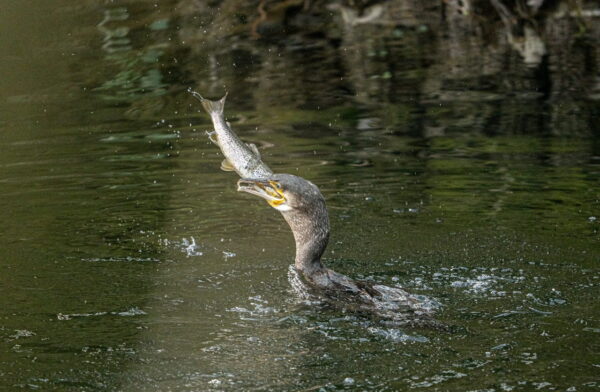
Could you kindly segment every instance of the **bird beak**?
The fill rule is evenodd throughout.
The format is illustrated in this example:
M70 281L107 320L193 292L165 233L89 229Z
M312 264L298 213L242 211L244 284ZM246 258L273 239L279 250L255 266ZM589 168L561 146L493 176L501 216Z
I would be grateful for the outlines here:
M237 190L249 193L260 197L266 200L272 207L276 208L283 204L286 200L277 181L262 179L240 179L237 183Z

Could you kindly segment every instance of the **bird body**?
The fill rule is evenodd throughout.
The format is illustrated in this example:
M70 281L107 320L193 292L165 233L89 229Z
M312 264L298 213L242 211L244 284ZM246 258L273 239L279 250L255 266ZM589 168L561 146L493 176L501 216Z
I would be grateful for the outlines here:
M219 136L218 144L226 157L233 165L236 171L242 178L237 181L238 191L249 193L264 199L272 207L279 211L290 227L294 236L296 248L295 262L289 273L291 284L300 295L322 298L361 312L369 312L398 321L405 320L408 313L428 316L440 304L423 296L415 296L400 288L380 285L365 281L355 280L325 267L321 260L328 243L330 235L330 227L328 213L324 197L317 186L304 178L290 174L274 174L260 159L259 154L240 147L241 142L222 118L222 113L224 98L219 101L210 101L202 98L202 104L211 116L216 132ZM249 158L250 164L244 161ZM237 147L231 148L234 143Z

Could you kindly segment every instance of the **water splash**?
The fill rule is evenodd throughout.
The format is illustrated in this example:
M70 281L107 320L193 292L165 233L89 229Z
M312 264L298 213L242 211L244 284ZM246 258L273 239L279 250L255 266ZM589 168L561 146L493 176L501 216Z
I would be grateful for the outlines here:
M18 339L26 337L31 337L36 335L37 334L33 332L28 330L22 329L24 330L15 330L15 334L8 336L13 339Z
M224 251L222 251L224 260L226 261L230 258L236 257L236 253L232 252Z
M187 255L189 257L202 256L203 252L199 250L199 246L197 245L195 240L194 237L190 237L190 240L183 238L181 244L183 250Z

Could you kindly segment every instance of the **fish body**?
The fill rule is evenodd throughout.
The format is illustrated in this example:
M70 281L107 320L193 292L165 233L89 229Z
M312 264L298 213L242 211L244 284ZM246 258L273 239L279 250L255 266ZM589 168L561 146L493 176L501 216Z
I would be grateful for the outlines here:
M224 118L224 106L226 95L218 101L209 100L203 97L199 94L190 90L190 93L200 100L203 107L211 117L214 128L214 132L209 133L209 137L214 143L218 145L225 157L221 167L224 171L235 171L241 178L266 178L273 175L273 171L261 160L260 154L257 148L254 144L248 144L241 141Z

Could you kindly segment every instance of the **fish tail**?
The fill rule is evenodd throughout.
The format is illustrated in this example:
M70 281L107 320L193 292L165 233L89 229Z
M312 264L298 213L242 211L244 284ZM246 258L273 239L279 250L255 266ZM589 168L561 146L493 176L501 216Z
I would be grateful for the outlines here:
M187 91L200 101L204 109L210 114L216 113L217 114L223 114L225 101L227 96L227 91L221 99L215 101L207 99L203 97L198 93L190 89Z

